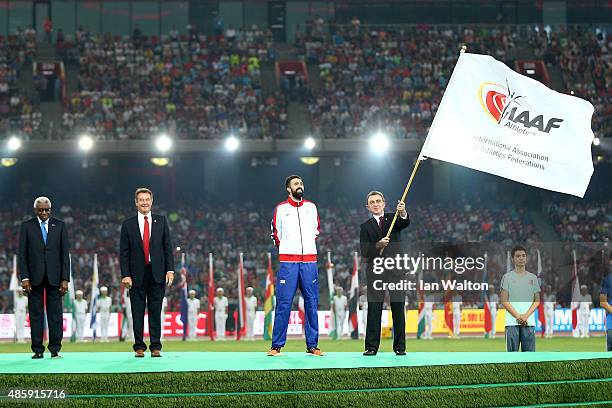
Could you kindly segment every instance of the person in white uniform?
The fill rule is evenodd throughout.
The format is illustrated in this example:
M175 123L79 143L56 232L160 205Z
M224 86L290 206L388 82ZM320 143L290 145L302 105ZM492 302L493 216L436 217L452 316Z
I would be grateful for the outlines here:
M217 339L221 341L225 341L226 322L228 315L228 299L224 295L224 290L221 288L217 288L217 295L214 299L215 322L215 326L217 334Z
M545 338L553 338L553 331L554 319L556 300L555 294L553 293L551 285L547 285L546 290L544 296L544 311L546 324L545 331Z
M108 296L108 289L105 285L100 288L100 295L96 303L97 314L98 313L100 317L99 324L100 324L101 340L103 342L108 342L108 331L110 318L110 314L112 303L111 297Z
M433 320L434 314L433 312L434 298L432 294L425 295L423 308L425 323L425 329L424 334L422 337L423 339L430 340L432 339L433 325Z
M338 338L342 338L344 335L344 324L346 316L346 312L348 305L347 297L343 293L342 287L337 286L335 289L335 294L332 300L334 309L336 328Z
M125 290L124 295L125 317L127 320L127 326L126 333L123 335L125 340L130 342L134 341L133 325L133 321L131 307L131 303L129 295L128 296L129 291Z
M199 314L200 310L200 300L195 297L196 293L194 289L189 291L189 296L187 300L188 310L188 329L189 331L188 336L188 340L192 341L196 340L197 324Z
M164 296L162 301L161 316L161 321L160 319L161 325L161 330L160 339L164 339L164 328L165 328L164 324L166 315L167 305L167 298L168 297Z
M584 338L589 338L589 327L590 311L592 303L592 298L588 291L588 286L583 284L580 288L580 292L578 314L578 325L579 337Z
M27 314L28 300L27 296L23 296L23 290L19 287L16 292L17 292L17 296L15 298L14 310L15 324L15 338L18 343L25 343L25 333L24 333Z
M500 300L499 295L496 293L495 286L491 284L489 287L489 291L488 295L491 318L491 330L488 334L488 338L494 339L496 336L496 321L498 309L498 305Z
M246 287L246 296L245 300L246 304L246 340L254 340L254 326L258 302L257 298L253 295L253 291L254 291L252 287Z
M453 324L453 338L460 338L461 309L462 303L462 297L457 292L452 298L452 302Z
M366 288L365 286L361 288L361 293L362 293L359 297L359 307L361 312L364 330L360 330L360 332L363 336L361 337L365 337L365 329L367 326L368 300L367 302L367 286Z
M76 297L75 302L76 326L76 333L78 342L84 342L84 331L85 327L86 315L88 310L88 306L87 301L83 299L83 293L80 289L75 292Z

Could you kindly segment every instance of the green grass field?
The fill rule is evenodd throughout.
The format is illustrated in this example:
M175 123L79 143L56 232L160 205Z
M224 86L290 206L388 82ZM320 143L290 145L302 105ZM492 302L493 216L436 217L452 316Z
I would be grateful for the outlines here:
M415 367L261 371L105 374L0 375L0 388L43 388L66 389L71 397L61 404L70 406L127 407L191 406L312 407L353 407L357 406L380 407L432 407L436 408L510 406L577 406L586 402L591 406L612 406L612 361L607 359L554 362ZM478 338L447 339L441 338L430 341L407 339L408 352L457 351L504 351L504 338L493 340ZM186 342L166 340L163 351L258 351L265 352L270 344L266 341ZM601 337L582 339L562 337L551 339L538 339L537 351L603 351L605 338ZM62 352L132 351L129 343L65 343ZM363 341L322 339L319 346L326 351L362 351ZM29 344L0 344L0 353L29 352ZM304 340L294 339L288 341L285 351L304 351ZM391 339L383 339L381 351L391 351ZM14 403L0 400L0 405L15 406Z
M485 352L492 351L505 351L505 345L504 338L489 339L464 337L459 339L438 338L429 341L407 338L407 352L458 351L468 352L473 351ZM251 341L238 341L230 340L222 342L218 341L213 342L206 340L194 342L185 342L178 340L164 340L163 345L164 351L205 351L226 352L259 351L266 352L270 346L270 342L261 340ZM605 351L605 337L599 336L582 339L578 339L571 337L558 337L550 339L537 338L536 351ZM64 340L62 351L69 352L76 351L80 352L93 351L97 352L112 351L132 351L131 343L121 342L116 341L107 343L71 343ZM335 352L364 351L364 340L333 340L322 338L319 343L319 347L324 351ZM0 343L0 353L31 352L29 344ZM283 351L303 351L305 347L304 340L290 339ZM381 339L381 351L392 351L392 339Z

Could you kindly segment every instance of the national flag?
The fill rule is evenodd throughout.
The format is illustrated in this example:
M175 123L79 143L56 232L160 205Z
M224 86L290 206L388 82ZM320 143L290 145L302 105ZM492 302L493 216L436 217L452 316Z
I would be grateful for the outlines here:
M358 317L359 307L358 303L359 297L358 265L358 253L354 251L354 262L350 289L349 308L349 321L351 328L351 339L359 339L358 322ZM343 322L339 323L342 324Z
M424 312L425 300L424 291L420 283L423 282L423 273L420 261L418 265L417 280L417 286L418 308L418 316L417 335L417 339L421 339L422 336L425 331L425 310Z
M331 252L327 252L327 260L326 267L328 287L330 309L329 330L329 335L332 339L336 340L338 337L338 332L337 328L336 315L334 309L334 294L335 294L333 278L333 265L331 261Z
M13 267L11 276L10 280L9 289L13 294L13 304L14 312L16 312L17 294L17 290L21 287L18 282L17 271L17 256L15 253L13 256ZM17 333L15 331L15 337L15 341L17 338ZM16 324L15 327L16 330Z
M588 101L554 91L534 79L519 74L490 56L467 53L461 53L445 91L423 147L419 159L432 158L456 164L537 187L583 197L593 172L591 146L594 136L590 123L595 108Z
M180 319L183 326L183 330L182 341L185 341L189 329L188 324L188 305L187 301L188 297L188 273L185 260L186 256L184 252L181 255L181 265L180 274L181 278L180 287L181 294L180 309Z
M245 317L246 309L245 288L244 283L244 270L243 255L242 251L239 255L238 282L238 311L236 330L237 336L236 340L239 341L241 337L245 335L246 331L246 321Z
M212 342L214 340L213 310L215 293L214 282L214 275L213 254L209 252L209 269L208 292L208 303L207 324L207 328Z
M272 339L273 325L273 314L275 306L275 292L273 272L271 258L271 253L268 253L268 265L267 269L265 289L264 308L264 331L263 336L264 340L270 341Z
M444 296L444 316L446 325L450 333L450 336L454 334L453 311L453 300L452 302L453 293L451 289L446 289Z
M491 331L492 331L493 327L490 299L489 300L488 290L483 289L482 294L484 302L484 325L485 337L488 338ZM485 252L484 256L485 262L483 273L482 283L488 283L488 254Z
M91 318L90 319L90 327L93 331L93 341L97 340L96 339L97 321L97 299L99 295L99 284L98 265L97 254L94 252L93 270L91 290L91 294L90 305L89 309Z
M69 254L69 285L68 292L64 296L64 309L71 313L72 322L71 325L71 331L70 342L76 342L76 318L75 299L75 295L73 279L72 272L72 261L71 254Z
M572 283L572 296L571 300L572 322L572 326L575 331L578 323L578 313L580 293L580 287L577 268L577 261L576 252L574 249L572 252L573 258Z
M540 289L540 301L538 307L538 319L541 324L541 337L545 337L545 331L547 323L553 324L553 322L547 322L546 317L544 311L544 291ZM539 248L537 251L537 275L540 288L542 289L544 285L544 277L541 258L541 254Z

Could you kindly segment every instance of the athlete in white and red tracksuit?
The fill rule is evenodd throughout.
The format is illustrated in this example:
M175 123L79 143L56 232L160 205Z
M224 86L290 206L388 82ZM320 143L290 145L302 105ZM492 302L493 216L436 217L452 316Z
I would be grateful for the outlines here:
M298 176L293 175L286 178L286 188L289 195L288 199L277 206L274 211L271 226L272 238L279 251L280 266L276 281L276 303L272 342L272 346L267 355L274 356L280 354L280 350L285 344L292 303L298 286L304 299L305 307L305 319L304 323L307 353L317 355L324 354L317 348L318 342L318 279L316 239L319 233L319 219L317 209L315 204L303 198L304 187L302 179Z

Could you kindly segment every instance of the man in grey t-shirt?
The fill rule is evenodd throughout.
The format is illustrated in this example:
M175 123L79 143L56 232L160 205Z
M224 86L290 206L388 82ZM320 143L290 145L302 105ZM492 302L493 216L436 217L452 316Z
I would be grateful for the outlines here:
M519 351L519 346L522 351L535 351L535 319L534 312L538 307L540 289L537 276L525 270L527 259L527 250L523 247L517 246L512 249L511 254L515 269L503 275L501 283L501 303L505 309L506 347L508 352Z

